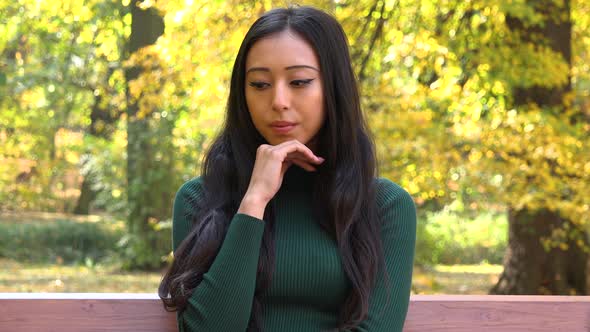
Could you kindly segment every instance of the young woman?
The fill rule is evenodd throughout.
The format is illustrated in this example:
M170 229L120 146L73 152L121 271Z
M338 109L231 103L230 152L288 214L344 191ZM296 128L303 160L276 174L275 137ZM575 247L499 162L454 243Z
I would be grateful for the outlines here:
M369 331L402 331L409 301L416 230L416 213L413 201L406 191L387 179L376 178L375 150L361 111L356 80L352 68L345 34L337 21L328 14L309 6L270 10L254 23L243 40L233 68L225 125L206 155L201 176L184 184L177 193L173 214L173 243L175 260L160 284L159 294L168 310L176 310L180 331L318 331L322 330Z

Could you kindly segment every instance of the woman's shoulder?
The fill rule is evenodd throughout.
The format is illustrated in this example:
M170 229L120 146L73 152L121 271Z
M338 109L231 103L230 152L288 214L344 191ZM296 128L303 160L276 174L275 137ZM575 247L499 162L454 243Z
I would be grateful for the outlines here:
M376 185L376 203L379 216L383 223L383 227L382 231L388 239L389 243L396 246L404 239L403 241L415 240L417 221L416 207L413 199L409 193L399 185L388 179L384 178L378 178ZM413 247L412 243L409 247ZM398 239L394 241L393 238Z
M386 178L380 177L375 179L377 205L379 209L384 208L393 204L399 208L406 209L415 209L414 201L410 194L406 190L396 183Z
M181 224L189 221L194 213L195 203L201 199L203 194L202 181L201 177L195 177L182 184L176 193L173 206L173 218L175 224Z
M202 186L202 179L199 177L195 177L183 183L178 190L175 197L173 207L173 222L172 229L173 247L175 251L183 239L187 236L192 226L195 213L195 202L199 200L203 193Z
M185 201L192 200L201 196L203 192L202 183L202 176L197 176L183 183L178 190L176 194L176 200L182 199Z
M375 178L376 192L378 196L389 197L399 197L406 196L411 198L410 194L403 188L398 184L387 178L379 177L380 178Z

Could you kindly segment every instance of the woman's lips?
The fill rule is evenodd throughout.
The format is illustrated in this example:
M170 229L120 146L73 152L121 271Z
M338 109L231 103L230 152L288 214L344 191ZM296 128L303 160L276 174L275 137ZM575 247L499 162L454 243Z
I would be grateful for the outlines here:
M285 134L291 131L298 124L284 121L276 121L271 124L271 127L275 133L281 134Z

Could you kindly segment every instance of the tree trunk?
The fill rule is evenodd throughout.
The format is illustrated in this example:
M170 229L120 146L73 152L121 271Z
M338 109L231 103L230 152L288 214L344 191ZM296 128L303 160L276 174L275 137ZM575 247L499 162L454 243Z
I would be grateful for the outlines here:
M150 195L142 190L134 190L140 186L134 186L134 183L146 183L148 164L153 157L149 142L149 128L148 117L138 117L139 101L133 97L127 88L127 118L128 122L127 131L128 136L127 153L127 177L129 189L128 197L131 209L129 219L132 233L141 232L147 228L148 216L140 206L150 203L145 200ZM143 11L139 6L142 1L135 0L130 4L132 17L131 32L128 45L128 51L130 55L142 48L154 44L158 38L164 33L164 26L163 19L153 7ZM127 83L139 77L143 69L137 65L125 71Z
M107 140L110 139L115 130L115 125L121 115L119 111L113 111L108 103L105 106L103 94L98 94L94 96L94 100L90 116L90 122L87 133L92 136L102 138ZM80 195L73 213L77 214L86 215L90 213L90 206L97 196L97 192L91 188L95 180L95 171L91 169L84 174L84 178L80 188ZM105 89L102 91L108 91L108 81L115 72L116 68L112 67L107 72L102 81L102 85ZM86 151L86 159L93 158L89 151ZM108 99L108 92L102 92L107 94Z
M158 206L162 203L154 201L153 190L160 190L160 188L150 186L153 181L154 165L150 165L156 159L154 143L150 142L152 133L149 121L150 116L138 116L140 97L132 96L127 87L127 160L127 187L129 210L127 226L132 240L130 244L132 254L129 258L128 266L142 268L153 267L153 253L150 254L150 247L152 252L157 247L156 240L149 223L150 219L154 217L151 212L154 206ZM131 26L131 33L128 44L128 56L144 47L154 44L158 38L164 33L164 21L156 9L150 8L145 10L138 7L143 1L133 0L130 5L132 21ZM143 70L151 70L138 66L134 66L126 70L125 74L127 82L137 79Z
M542 237L549 238L553 230L561 227L567 222L554 213L547 210L533 212L526 210L509 210L509 231L508 248L504 263L504 270L498 282L490 292L494 294L515 294L522 295L545 294L586 294L587 290L586 286L585 271L587 256L573 240L567 242L567 246L555 248L546 251L540 240Z
M91 177L88 173L84 178L80 190L80 195L77 202L73 212L74 214L83 215L88 215L90 212L90 206L96 197L96 192L92 188L92 182Z
M545 248L542 244L542 238L550 238L553 230L563 228L566 224L572 227L577 227L556 213L545 209L534 210L509 208L509 236L508 247L504 261L504 270L497 283L491 290L491 294L586 294L588 290L586 283L586 266L589 255L573 240L569 240L556 248ZM562 7L557 6L553 0L527 1L536 12L545 16L544 25L534 26L526 25L517 18L507 17L506 21L510 29L520 35L522 42L526 42L548 46L563 57L571 67L571 33L570 0L565 0ZM522 106L533 102L541 107L553 106L565 110L564 95L572 90L571 81L566 84L558 87L521 87L517 86L513 88L514 106ZM588 246L585 236L581 246Z

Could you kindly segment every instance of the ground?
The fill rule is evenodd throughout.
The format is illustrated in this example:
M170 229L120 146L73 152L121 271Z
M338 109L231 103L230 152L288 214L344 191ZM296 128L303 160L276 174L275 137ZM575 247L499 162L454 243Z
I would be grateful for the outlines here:
M36 264L25 264L5 259L0 259L0 288L0 292L92 292L155 293L161 279L161 273L155 272L121 272L116 267L107 265L87 266L79 266ZM412 289L413 294L486 294L491 286L495 284L502 268L500 265L460 265L446 266L440 265L432 268L415 268Z

